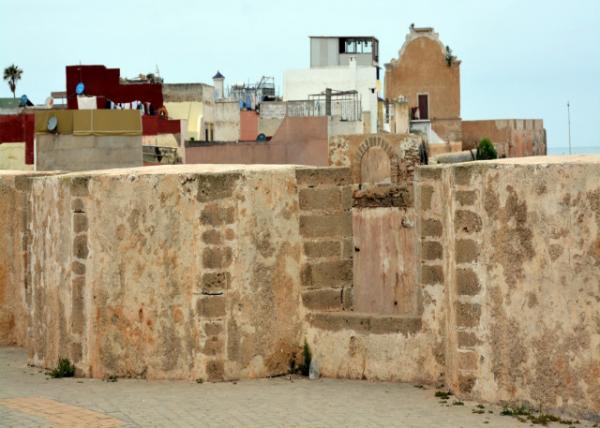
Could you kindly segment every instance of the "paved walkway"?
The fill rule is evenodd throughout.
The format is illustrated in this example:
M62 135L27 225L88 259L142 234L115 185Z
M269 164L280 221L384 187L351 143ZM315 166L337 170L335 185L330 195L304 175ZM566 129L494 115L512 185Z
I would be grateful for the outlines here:
M121 380L111 383L88 379L49 379L38 369L27 367L25 352L14 348L0 348L0 427L7 427L185 427L453 427L488 427L507 428L528 426L512 418L500 416L498 407L486 407L484 414L475 414L477 403L465 403L461 406L441 404L434 396L434 390L417 388L411 385L339 380L273 379L220 384L180 382L152 382L136 380Z

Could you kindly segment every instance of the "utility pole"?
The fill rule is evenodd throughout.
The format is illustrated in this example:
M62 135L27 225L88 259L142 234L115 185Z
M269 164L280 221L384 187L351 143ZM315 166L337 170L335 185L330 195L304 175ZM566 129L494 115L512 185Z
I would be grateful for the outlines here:
M573 154L572 153L571 144L571 128L570 109L570 102L567 102L568 116L568 133L569 151L569 155Z

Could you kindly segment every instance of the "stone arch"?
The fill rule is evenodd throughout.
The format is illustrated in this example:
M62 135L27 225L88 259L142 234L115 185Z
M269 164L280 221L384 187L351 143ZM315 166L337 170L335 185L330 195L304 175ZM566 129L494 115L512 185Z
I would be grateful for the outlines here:
M396 184L398 175L398 159L389 143L379 136L370 136L359 147L355 161L358 170L357 172L360 179L360 183L369 183L373 184L386 183L391 183Z

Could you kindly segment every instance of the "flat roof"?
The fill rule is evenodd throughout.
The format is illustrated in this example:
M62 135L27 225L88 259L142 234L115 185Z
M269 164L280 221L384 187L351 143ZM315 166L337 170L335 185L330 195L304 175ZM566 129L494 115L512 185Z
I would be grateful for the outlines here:
M363 36L349 35L346 35L342 36L309 36L310 39L315 38L320 38L339 39L367 39L378 40L376 37L372 36Z

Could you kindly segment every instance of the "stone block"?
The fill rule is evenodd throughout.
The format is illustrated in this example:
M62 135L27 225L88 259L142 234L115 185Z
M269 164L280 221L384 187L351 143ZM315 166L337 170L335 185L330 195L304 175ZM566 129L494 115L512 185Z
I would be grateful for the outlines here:
M226 316L226 300L224 296L204 296L198 299L196 307L197 313L201 318L220 318Z
M471 370L473 371L479 369L479 354L472 351L466 352L458 352L458 366L460 370Z
M337 289L323 288L325 289L310 290L302 292L302 300L305 307L310 310L327 311L338 311L342 309L342 289Z
M208 381L213 382L218 382L224 380L224 361L220 359L216 360L208 360L206 367L206 372Z
M342 301L343 309L346 311L350 311L353 309L354 301L353 292L353 288L352 286L348 286L343 288L342 293Z
M472 166L457 166L453 167L455 184L460 185L466 186L470 185L472 173L474 169Z
M226 173L222 174L202 175L197 178L198 191L197 189L197 200L200 202L206 202L229 198L233 195L233 192L236 185L241 176L239 173Z
M86 271L86 265L78 261L73 261L71 265L71 270L74 274L79 275L85 275Z
M456 276L455 274L457 293L460 295L466 295L470 296L477 295L480 291L481 288L477 274L471 269L467 268L462 269L456 269Z
M77 199L73 199L71 203L71 210L75 213L83 213L85 212L83 200L78 198Z
M476 241L470 240L457 240L455 246L455 251L456 263L469 263L477 261L479 254L479 247Z
M411 335L417 333L422 327L422 323L421 318L412 318L400 317L380 316L348 312L318 312L308 315L308 321L314 327L322 330L331 331L335 331L352 330L358 333L377 334L396 334Z
M352 237L347 238L343 239L342 244L342 258L345 259L352 259L354 256L355 247L354 246L354 241Z
M21 175L17 175L14 179L14 185L16 190L21 191L28 191L31 189L33 181L32 182L33 177L29 176Z
M431 186L427 185L423 185L420 187L421 209L422 210L430 210L432 206L431 201L432 203L432 197L434 192L434 188Z
M313 187L327 185L334 186L349 185L353 183L351 181L350 168L331 167L325 167L323 168L300 168L296 169L296 179L299 186L304 187Z
M443 253L443 249L442 245L438 242L434 241L422 241L422 250L421 255L424 260L435 260L442 259Z
M419 166L421 167L418 168L420 179L423 180L440 180L441 178L442 173L442 169L438 167Z
M341 287L352 281L353 276L353 267L352 260L337 260L308 264L303 267L302 278L303 285L312 288L318 288Z
M438 265L434 266L426 265L422 265L421 270L421 283L424 285L428 285L443 284L444 280L444 276L443 267Z
M478 326L481 314L481 308L478 304L455 302L455 309L456 325L459 327L474 327Z
M343 208L341 193L339 188L333 187L328 188L304 188L299 190L299 206L301 210L342 210Z
M205 323L203 327L205 335L210 336L214 336L222 334L224 331L224 324L221 322L207 322L209 323Z
M306 256L310 258L335 257L333 256L340 257L341 253L341 249L342 245L340 241L308 241L304 243L304 251Z
M235 207L223 207L215 203L211 203L206 205L201 214L200 219L202 224L207 225L215 226L216 227L228 224L234 223L235 219Z
M344 210L349 210L352 208L353 204L353 200L352 187L350 186L343 186L339 188L341 194L342 208Z
M441 237L443 231L443 227L441 221L434 219L423 219L421 222L421 236L424 237L435 237L433 238Z
M211 269L221 269L226 268L230 266L232 261L232 249L229 247L215 247L211 248L205 248L203 252L203 264L204 268Z
M87 217L85 213L74 213L73 216L73 229L74 233L78 234L79 233L86 232L88 229L88 221Z
M70 187L72 196L84 197L89 195L89 191L88 186L90 177L75 177L71 180Z
M455 215L454 223L456 232L474 233L482 231L482 220L480 216L476 213L471 211L463 210L456 210Z
M73 244L73 255L77 258L82 259L86 259L88 255L87 235L79 235L74 238Z
M202 294L209 295L222 295L229 287L231 279L231 276L229 272L213 272L209 273L202 274L202 282L201 289Z
M221 233L217 230L212 229L204 232L203 232L202 236L202 240L205 244L212 245L221 245L223 242L223 237Z
M460 331L457 333L458 339L458 348L472 348L477 346L482 343L475 333Z
M468 375L459 375L459 380L458 378L459 385L459 389L461 393L468 394L472 391L475 385L476 379L474 376Z
M473 190L469 191L456 191L455 194L455 199L460 205L465 206L473 206L475 203L477 199L477 191Z
M224 354L224 341L222 337L216 336L209 336L206 340L202 349L202 353L208 356L218 356Z
M302 237L309 238L338 237L343 237L352 236L352 218L350 213L341 213L343 214L325 215L304 215L300 216L300 233Z

